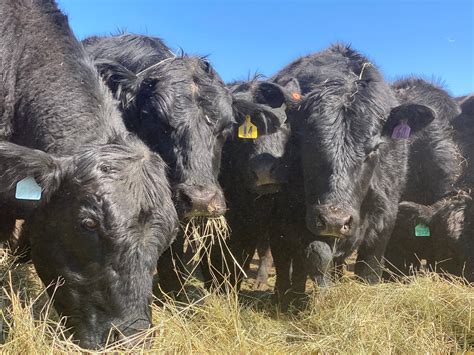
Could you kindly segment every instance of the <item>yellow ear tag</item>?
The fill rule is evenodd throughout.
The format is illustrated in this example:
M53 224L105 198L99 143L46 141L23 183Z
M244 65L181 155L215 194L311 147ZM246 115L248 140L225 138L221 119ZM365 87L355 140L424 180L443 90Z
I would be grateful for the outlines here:
M251 121L251 117L248 115L245 116L245 121L238 129L238 137L244 139L255 139L258 137L258 133L257 128Z

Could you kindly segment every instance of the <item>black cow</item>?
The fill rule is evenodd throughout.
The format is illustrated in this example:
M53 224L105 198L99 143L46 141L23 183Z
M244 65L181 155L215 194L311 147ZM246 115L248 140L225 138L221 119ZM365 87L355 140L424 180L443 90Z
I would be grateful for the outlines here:
M285 203L288 212L282 213L282 228L286 228L285 234L273 236L272 252L277 270L277 281L276 294L280 296L287 294L290 289L298 293L303 291L307 273L316 278L324 277L331 261L340 264L357 249L358 255L355 271L358 276L371 283L378 282L381 276L383 255L395 222L400 198L406 182L409 148L409 142L415 138L406 139L405 125L410 126L413 137L435 118L435 112L426 106L413 104L400 105L391 89L373 63L346 45L333 45L327 50L301 58L287 66L271 79L275 82L282 84L293 78L297 79L305 97L300 108L289 115L291 128L296 148L293 171L295 175L288 185L291 189ZM301 222L303 210L306 210L304 228Z
M425 267L440 273L448 273L463 277L469 282L474 282L474 240L473 236L474 226L474 205L471 195L462 191L460 191L444 198L429 206L406 201L400 203L399 214L397 222L398 233L393 234L390 245L393 248L390 253L387 264L388 272L387 277L403 274L407 275L420 269L422 260L426 261ZM429 233L417 233L416 228L419 224L429 228Z
M269 268L272 264L272 260L269 242L269 236L272 231L273 217L272 212L275 202L275 197L287 182L288 178L287 146L290 135L289 124L285 124L274 133L253 139L242 139L235 137L228 139L224 146L220 181L225 193L228 206L228 210L226 215L231 231L229 242L230 249L236 260L227 255L224 261L218 247L211 255L212 268L204 264L203 271L206 276L206 284L210 287L214 277L223 290L227 285L224 277L239 289L243 276L240 269L233 264L237 261L244 271L248 271L249 265L257 248L260 259L255 288L264 287L267 281ZM292 81L283 87L273 83L260 80L256 77L248 82L236 82L228 85L234 96L271 107L279 107L284 104L289 108L297 104L300 99L300 91L297 81ZM263 98L259 92L264 86L269 94ZM215 275L210 275L206 270L211 270Z
M402 199L427 205L431 205L454 189L455 184L462 173L463 163L462 155L457 143L454 139L455 133L450 123L451 120L460 114L460 108L454 100L440 85L415 77L399 80L392 84L392 88L399 102L405 104L413 103L430 107L436 114L436 119L419 135L417 140L413 141L410 147L409 166L409 173Z
M460 151L454 140L454 132L449 122L461 112L458 105L450 95L438 85L413 77L395 82L392 87L399 101L403 103L413 103L425 105L434 110L436 114L436 119L419 136L417 140L413 142L410 148L409 171L406 187L401 199L423 205L432 205L456 189L455 186L462 173L463 159ZM407 231L408 225L414 228L409 217L410 208L401 211L385 254L387 267L391 272L387 276L391 277L396 271L407 274L410 263L418 263L414 254L420 255L417 250L425 248L416 246L420 244L431 244L422 238L412 239L415 231Z
M83 42L109 86L120 100L127 127L138 134L152 149L161 155L170 167L170 179L173 186L175 203L181 221L193 216L220 216L226 211L224 196L218 182L222 148L226 138L234 132L234 127L243 123L245 115L249 115L261 134L273 132L281 125L286 117L283 110L249 102L232 95L207 60L193 56L174 56L160 39L141 35L125 34L111 37L91 37ZM168 252L160 260L160 285L165 292L176 292L180 290L183 281L172 271L174 258L178 266L182 255L183 238L178 238L173 245L173 252ZM267 93L264 86L258 93L264 97Z
M425 179L421 182L430 188L431 196L427 194L425 198L416 193L414 188L403 197L411 202L403 202L400 206L400 214L386 253L388 272L386 278L401 275L406 275L419 269L421 260L426 259L429 266L435 270L444 270L458 275L462 274L460 265L467 261L466 268L470 268L469 253L473 253L469 236L473 230L470 226L472 203L470 197L465 193L450 192L454 183L458 188L473 189L473 172L470 162L472 154L471 139L474 127L473 100L466 97L461 103L462 114L454 99L442 89L417 79L410 79L395 83L394 88L402 100L425 102L439 112L438 119L433 122L447 126L451 122L455 128L454 133L455 142L460 146L463 158L452 143L450 130L438 149L427 149L432 142L437 143L436 139L424 136L424 144L419 144L410 163L415 173L414 180ZM416 236L415 227L420 224L425 224L430 230L431 236ZM451 181L445 178L441 165L445 168L445 172L452 171ZM437 191L433 189L435 181L439 182ZM419 169L420 165L425 165L425 169ZM469 269L464 275L469 276ZM443 195L448 195L444 198L439 198ZM438 262L443 267L437 267Z
M67 323L81 347L94 348L103 345L110 336L111 341L147 328L151 325L152 276L159 256L171 243L177 230L177 215L172 200L162 159L127 131L112 95L101 81L94 66L70 29L66 17L59 11L55 2L46 0L5 0L0 3L0 194L0 224L3 238L10 235L16 218L29 211L23 235L31 245L31 256L38 274L45 285L58 284L53 303L60 314L67 316ZM52 295L54 286L47 289Z

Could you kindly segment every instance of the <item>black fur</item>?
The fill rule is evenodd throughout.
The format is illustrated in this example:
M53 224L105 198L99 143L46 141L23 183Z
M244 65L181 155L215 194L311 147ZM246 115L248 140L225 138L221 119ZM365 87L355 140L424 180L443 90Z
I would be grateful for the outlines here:
M0 83L0 192L3 204L0 208L1 225L11 225L25 208L33 210L26 218L23 236L31 245L31 257L40 277L46 285L62 280L54 298L56 310L68 317L67 322L80 346L94 349L106 341L113 323L126 336L151 325L150 305L152 290L152 276L158 257L171 243L176 233L177 219L165 173L165 164L159 156L153 153L140 141L127 132L113 98L80 44L72 34L66 18L58 9L54 1L26 0L7 0L0 3L0 71L2 75ZM32 175L44 190L40 203L14 200L16 182Z
M461 152L454 140L454 132L450 123L453 118L460 114L460 108L450 95L440 86L415 77L395 81L392 87L399 102L407 104L412 103L423 105L432 109L436 114L435 120L420 134L418 139L411 144L409 162L409 173L406 187L404 192L403 199L427 205L432 204L452 190L462 172L463 165Z
M269 249L269 236L272 231L273 217L272 212L275 202L275 197L287 182L289 173L286 154L290 133L289 126L285 124L272 134L260 136L256 139L242 139L235 137L228 139L224 146L220 181L227 199L228 209L226 215L231 231L229 243L231 251L239 264L247 272L256 248L259 252L260 260L258 278L256 282L256 287L265 287L268 272L268 268L272 261ZM299 103L291 96L300 92L296 82L292 82L283 87L273 83L260 80L257 77L247 82L236 82L229 85L233 94L249 101L266 105L270 107L279 107L285 104L288 109ZM238 289L242 280L241 270L234 266L233 258L227 255L224 263L220 251L218 247L211 256L213 269L209 269L209 265L204 265L203 271L206 276L206 283L209 287L213 278L207 270L212 270L214 278L219 285L225 286L224 275ZM264 89L266 94L261 94Z
M462 173L463 159L459 148L454 139L454 134L450 121L460 113L459 106L449 94L439 86L416 77L396 81L392 86L397 97L401 102L422 104L428 106L436 112L436 118L410 146L409 171L406 187L402 199L414 202L414 206L433 205L443 197L456 189L455 187ZM400 273L407 274L410 264L419 265L419 258L427 253L432 253L433 257L429 257L430 263L434 261L435 250L429 251L433 244L429 238L414 238L414 226L412 220L419 215L416 210L404 208L399 216L385 255L387 267L391 272L387 275L390 279L394 273ZM409 211L414 212L411 217ZM426 251L420 254L420 250Z
M124 34L118 36L87 39L83 42L87 50L95 60L101 74L120 101L127 126L131 131L135 132L155 151L159 152L170 167L170 178L174 188L175 202L181 218L197 215L222 215L225 211L226 207L218 181L222 147L226 138L233 133L234 124L242 122L245 114L250 114L262 134L268 131L274 131L282 124L280 116L262 106L256 105L237 98L233 98L216 72L205 58L185 55L175 57L160 39L141 35ZM189 204L189 197L195 190L204 190L215 193L212 211L196 211Z
M141 35L124 34L119 36L86 39L83 43L95 61L99 71L119 100L128 129L137 133L144 142L163 157L170 167L170 179L173 186L174 200L179 216L183 220L196 215L213 216L221 215L227 210L223 194L218 181L222 148L227 137L235 133L234 129L243 122L245 115L249 115L261 134L275 132L287 118L281 110L249 101L239 95L232 96L206 58L186 55L174 56L160 39ZM171 256L171 250L159 261L160 285L167 293L179 291L183 281L176 277L172 270L173 260L182 259L182 247L183 239L179 236ZM267 91L263 87L258 93L264 97Z
M397 222L398 233L392 235L390 253L387 259L387 267L389 271L385 277L390 278L397 275L408 275L420 269L422 260L426 260L426 268L441 273L448 273L463 277L469 282L474 282L474 240L472 232L474 228L473 222L474 212L474 206L471 196L465 192L461 191L438 201L434 205L427 206L411 202L401 202ZM430 229L430 237L415 237L415 226L420 223L427 225Z
M419 270L421 259L426 259L430 268L440 271L444 270L461 276L461 264L466 263L465 277L471 277L472 261L469 255L472 251L470 234L472 233L471 220L471 200L466 193L456 194L457 188L471 189L474 185L472 183L472 168L470 168L472 121L466 98L463 102L462 112L453 98L441 88L420 79L412 78L394 83L395 91L402 101L424 102L438 112L438 117L424 133L420 142L414 144L410 158L410 179L404 198L407 202L401 203L401 211L386 253L388 272L385 277L390 278L396 275L407 275L413 270ZM414 237L414 229L417 223L425 223L432 229L432 236L427 238ZM455 126L455 132L451 130L450 121ZM461 155L457 143L462 151Z
M276 294L280 297L291 294L290 290L297 293L304 292L307 274L323 283L330 258L337 265L343 263L345 258L357 250L356 274L369 282L376 282L380 279L385 248L395 223L400 198L406 183L409 148L409 142L416 138L418 133L435 118L435 112L426 106L409 104L400 105L391 89L373 63L353 49L343 45L333 45L327 50L301 58L281 70L272 80L280 85L296 77L305 96L300 107L289 115L295 150L290 154L292 163L289 189L279 205L279 211L275 219L281 222L281 233L273 235L271 239L273 256L277 270ZM399 140L391 138L393 127L405 119L411 127L412 138ZM324 214L329 220L343 218L345 224L333 230L319 222ZM318 241L327 243L328 248L313 244ZM316 257L318 252L321 265L311 259ZM300 215L306 209L306 217Z

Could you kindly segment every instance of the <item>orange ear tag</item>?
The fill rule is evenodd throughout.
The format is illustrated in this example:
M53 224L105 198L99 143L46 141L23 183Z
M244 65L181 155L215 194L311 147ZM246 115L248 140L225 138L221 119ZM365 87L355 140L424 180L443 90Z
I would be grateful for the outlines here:
M299 93L295 92L292 93L292 98L297 101L300 101L301 99L301 95Z
M238 129L238 137L244 139L255 139L258 137L258 133L257 128L251 121L251 117L248 115L245 116L245 121Z

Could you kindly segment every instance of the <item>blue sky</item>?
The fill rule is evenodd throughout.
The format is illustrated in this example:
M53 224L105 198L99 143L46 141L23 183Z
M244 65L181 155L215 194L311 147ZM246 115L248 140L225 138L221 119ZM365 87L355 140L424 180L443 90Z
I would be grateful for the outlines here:
M331 42L340 41L347 42L366 55L380 67L388 80L412 74L443 80L448 90L455 95L462 95L474 91L474 0L284 0L205 0L59 0L60 8L68 14L71 25L78 38L82 39L90 35L115 33L119 29L125 29L129 32L147 34L163 38L172 49L182 48L186 52L191 54L210 55L210 61L225 81L244 78L257 71L269 76L297 57L326 48Z

